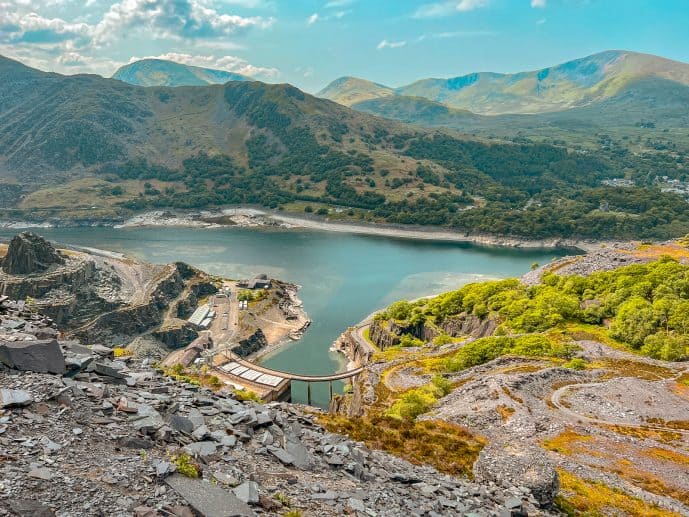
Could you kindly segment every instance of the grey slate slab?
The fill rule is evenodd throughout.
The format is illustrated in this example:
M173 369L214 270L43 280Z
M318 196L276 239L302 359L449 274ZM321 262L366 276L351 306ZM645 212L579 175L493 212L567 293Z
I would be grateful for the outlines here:
M197 479L189 478L176 474L166 479L166 483L182 497L198 512L206 517L251 517L255 515L249 506L238 498L231 492L220 487Z

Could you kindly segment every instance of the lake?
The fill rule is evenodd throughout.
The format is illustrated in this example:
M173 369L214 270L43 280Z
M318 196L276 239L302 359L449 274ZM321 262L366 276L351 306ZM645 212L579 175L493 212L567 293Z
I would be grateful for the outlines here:
M265 366L301 374L324 374L341 370L346 362L342 356L329 351L331 344L345 330L375 311L398 299L411 299L456 288L468 282L524 274L535 261L542 264L567 253L562 250L529 250L478 246L462 243L423 241L307 230L225 228L217 229L171 228L135 228L119 229L88 227L87 228L37 229L37 233L57 242L117 251L147 261L157 263L184 261L210 273L237 279L265 272L272 277L302 285L300 296L313 323L302 339L288 344L261 361ZM314 403L324 405L328 402L327 385L313 385ZM306 386L293 382L293 401L305 402ZM2 229L0 236L10 237L18 232Z

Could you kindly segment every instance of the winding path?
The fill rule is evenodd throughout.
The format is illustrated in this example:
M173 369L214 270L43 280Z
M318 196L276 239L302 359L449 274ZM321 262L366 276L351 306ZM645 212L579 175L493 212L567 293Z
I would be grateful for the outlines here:
M563 396L572 389L577 389L600 386L606 382L593 382L591 383L582 383L563 386L553 392L550 399L553 405L562 413L572 418L585 421L593 424L615 426L631 428L639 428L650 429L659 431L677 433L689 436L689 430L671 428L663 426L645 423L634 423L606 420L588 416L572 410L565 405L562 401Z

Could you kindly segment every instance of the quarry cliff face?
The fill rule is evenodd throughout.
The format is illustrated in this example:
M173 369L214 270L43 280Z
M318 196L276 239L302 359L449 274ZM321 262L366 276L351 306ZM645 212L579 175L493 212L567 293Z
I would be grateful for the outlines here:
M22 233L11 240L7 247L0 272L0 293L14 299L27 299L55 322L66 335L90 343L104 344L109 346L129 344L135 337L148 336L166 347L183 347L197 337L198 332L184 320L197 304L199 297L215 292L216 288L206 274L182 262L160 266L138 262L112 253L71 249L58 250L49 242L35 234Z
M408 335L428 343L441 334L445 334L451 337L470 336L474 338L486 337L493 334L497 326L497 320L491 317L481 318L472 314L462 313L448 318L439 323L431 325L426 322L415 324L408 324L391 320L374 320L369 327L369 337L374 344L381 349L385 349L399 345L403 335Z

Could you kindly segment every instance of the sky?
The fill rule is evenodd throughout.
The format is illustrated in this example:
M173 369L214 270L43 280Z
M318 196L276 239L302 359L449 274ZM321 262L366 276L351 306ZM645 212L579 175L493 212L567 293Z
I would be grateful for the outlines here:
M537 69L609 49L633 50L689 62L689 0L393 0L0 0L0 53L40 69L68 74L89 73L111 76L118 67L143 57L159 57L185 63L242 73L267 82L288 82L312 94L343 75L357 76L395 87L428 77L451 77L478 71L511 72Z

